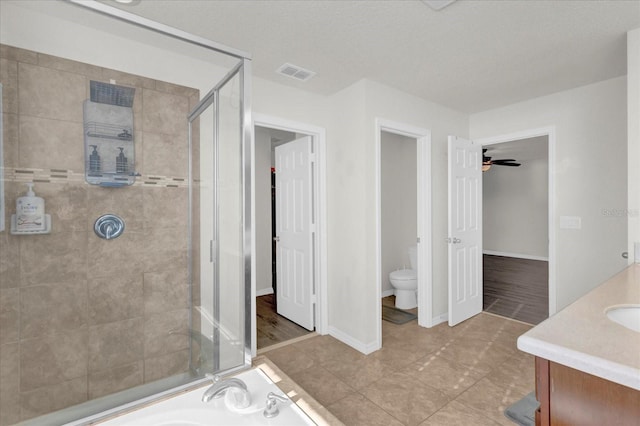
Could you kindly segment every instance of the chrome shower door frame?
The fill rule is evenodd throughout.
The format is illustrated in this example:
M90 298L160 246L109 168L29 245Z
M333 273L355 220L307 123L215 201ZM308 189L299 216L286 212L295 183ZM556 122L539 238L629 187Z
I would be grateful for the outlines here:
M237 59L237 63L226 76L221 79L193 110L189 117L189 121L205 109L208 102L215 102L218 91L231 79L236 75L240 78L241 144L241 163L242 219L242 256L243 282L239 283L244 301L242 317L244 322L243 355L243 363L224 372L226 373L251 367L251 254L252 250L251 235L252 230L251 215L251 179L253 130L251 112L251 57L248 53L175 28L96 1L88 0L65 0L68 2L82 7L163 35L195 45ZM189 196L189 259L193 255L192 250L191 224L192 194L191 182L192 170L192 161L189 157L189 177L190 181ZM189 261L189 283L194 275ZM191 145L191 128L188 139ZM219 306L220 299L213 302Z

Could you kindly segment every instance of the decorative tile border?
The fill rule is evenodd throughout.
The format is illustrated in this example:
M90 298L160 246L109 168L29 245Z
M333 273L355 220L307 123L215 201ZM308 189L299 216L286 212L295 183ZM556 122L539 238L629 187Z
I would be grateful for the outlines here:
M63 183L74 182L72 183L86 184L84 173L78 173L71 170L59 169L12 168L7 166L4 170L5 180L9 182L28 182ZM139 175L132 186L148 186L174 188L188 187L188 178L184 177L163 176L153 175Z

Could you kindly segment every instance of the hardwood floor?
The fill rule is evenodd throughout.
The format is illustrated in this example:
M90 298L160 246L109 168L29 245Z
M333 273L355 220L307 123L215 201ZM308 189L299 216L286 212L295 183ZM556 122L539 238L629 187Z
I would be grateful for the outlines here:
M483 307L484 311L532 324L538 324L548 317L548 262L491 255L483 255L484 290L483 299Z
M275 294L260 296L256 298L256 311L257 319L256 323L257 329L257 349L261 349L273 345L312 333L312 332L277 314L275 303Z

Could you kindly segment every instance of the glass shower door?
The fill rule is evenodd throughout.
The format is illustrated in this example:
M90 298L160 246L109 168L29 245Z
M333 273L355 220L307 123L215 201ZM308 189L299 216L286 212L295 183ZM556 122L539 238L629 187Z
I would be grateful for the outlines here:
M248 152L250 129L244 107L248 104L243 87L248 66L243 60L205 96L189 117L190 126L192 209L191 214L192 284L192 335L194 342L191 359L193 370L200 375L207 373L219 374L249 366L251 362L250 352L249 311L250 260L249 246L244 244L249 235L249 220L248 174L250 168Z

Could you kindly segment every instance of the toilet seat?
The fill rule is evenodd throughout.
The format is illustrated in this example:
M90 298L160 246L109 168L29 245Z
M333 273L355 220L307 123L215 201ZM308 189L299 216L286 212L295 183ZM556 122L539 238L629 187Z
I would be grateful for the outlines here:
M400 270L394 271L390 273L390 279L402 281L412 280L416 280L417 278L417 273L415 270L409 269L404 269Z

